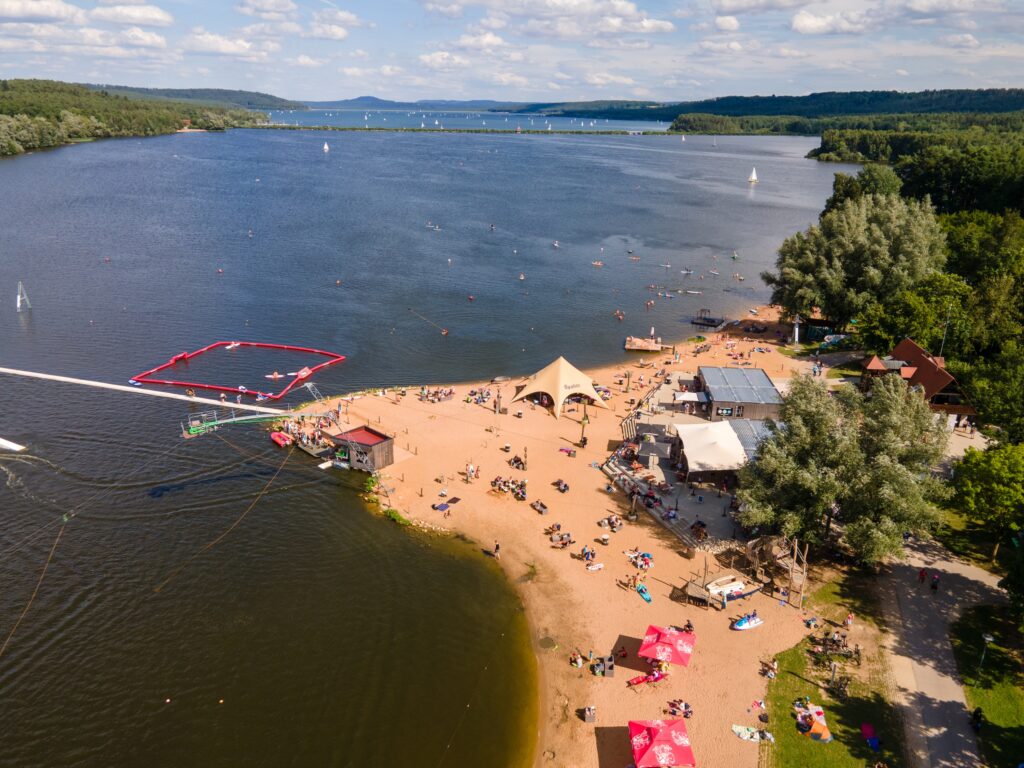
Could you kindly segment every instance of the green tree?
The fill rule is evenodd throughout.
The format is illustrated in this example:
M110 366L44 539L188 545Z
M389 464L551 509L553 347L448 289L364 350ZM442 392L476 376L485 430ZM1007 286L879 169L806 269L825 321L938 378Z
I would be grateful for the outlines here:
M750 462L741 470L739 495L744 505L742 519L745 525L775 527L787 536L798 535L817 544L828 540L835 510L856 469L859 459L856 443L856 415L843 400L831 397L826 389L809 376L794 378L780 410L780 422L769 422L770 436L760 445L756 459Z
M962 369L964 387L971 402L978 411L983 430L1000 443L1020 444L1024 442L1024 348L1018 340L1009 340L997 354Z
M898 293L886 304L878 303L869 305L858 320L857 328L860 340L868 351L878 354L887 354L902 338L911 337L922 347L936 351L942 346L944 354L952 354L970 347L974 328L972 308L975 298L971 288L960 276L937 272L928 276L912 288Z
M823 214L840 207L848 199L858 199L866 195L888 195L899 196L903 182L891 167L878 164L868 164L856 176L840 173L834 174L833 193L826 203Z
M898 377L883 377L875 382L869 397L850 387L831 395L823 385L808 377L797 377L783 400L779 423L770 425L771 434L760 446L756 457L741 470L739 498L743 503L742 521L747 525L765 526L821 544L830 541L834 519L839 522L839 539L864 563L876 563L901 551L904 531L927 531L937 519L935 501L943 496L943 486L931 477L930 469L945 450L947 434L920 394Z
M873 303L885 303L943 267L945 256L945 238L928 201L921 202L883 195L870 194L845 201L837 208L823 215L819 224L787 239L780 248L775 273L767 272L761 276L772 289L772 301L791 314L808 314L817 307L837 329L843 329Z
M996 535L996 542L992 554L992 561L996 559L1001 541L1008 533L1020 531L1024 524L1024 444L989 447L983 452L969 447L963 458L957 463L954 474L956 495L954 500L961 510L972 518L984 522Z
M845 542L864 562L873 563L898 554L902 548L903 531L928 531L938 520L937 501L945 497L945 486L931 476L931 470L943 456L948 442L948 432L921 395L897 376L885 376L874 380L869 396L858 401L862 418L858 426L858 441L861 453L860 470L847 488L842 503L842 517L846 521Z

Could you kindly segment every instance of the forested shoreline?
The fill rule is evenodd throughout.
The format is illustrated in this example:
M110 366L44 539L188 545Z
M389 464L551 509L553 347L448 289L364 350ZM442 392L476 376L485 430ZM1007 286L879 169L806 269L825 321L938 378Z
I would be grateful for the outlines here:
M230 109L202 104L151 99L135 99L61 82L41 80L0 80L0 156L10 156L37 149L55 147L76 141L112 137L149 136L172 133L186 126L208 130L214 130L257 125L266 119L265 115L241 109Z

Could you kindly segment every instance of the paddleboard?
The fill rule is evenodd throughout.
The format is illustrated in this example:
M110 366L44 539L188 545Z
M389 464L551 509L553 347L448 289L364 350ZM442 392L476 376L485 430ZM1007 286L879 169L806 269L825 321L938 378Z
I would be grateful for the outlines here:
M645 602L649 603L653 602L649 592L645 586L641 584L636 587L636 590L640 596L644 599Z

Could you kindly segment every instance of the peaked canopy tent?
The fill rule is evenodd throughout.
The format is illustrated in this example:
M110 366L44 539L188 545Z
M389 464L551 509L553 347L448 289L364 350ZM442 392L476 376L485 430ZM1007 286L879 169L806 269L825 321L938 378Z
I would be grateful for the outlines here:
M645 768L659 766L695 766L695 759L688 735L684 719L669 720L629 721L628 727L634 763L639 768Z
M603 408L608 408L594 387L592 379L587 375L572 365L564 357L560 357L553 362L528 378L521 387L511 402L517 402L533 395L544 394L551 398L554 404L553 411L555 418L559 417L565 400L571 396L578 395L588 398L593 405Z

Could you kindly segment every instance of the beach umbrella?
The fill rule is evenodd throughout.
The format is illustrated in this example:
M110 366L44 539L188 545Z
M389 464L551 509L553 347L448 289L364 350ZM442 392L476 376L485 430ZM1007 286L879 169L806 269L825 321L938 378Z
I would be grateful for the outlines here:
M694 633L684 632L672 627L666 628L650 625L645 634L638 655L642 657L688 666L693 652L696 638Z
M653 768L659 766L695 766L695 759L686 728L684 719L669 720L629 721L628 728L634 761L637 768Z

